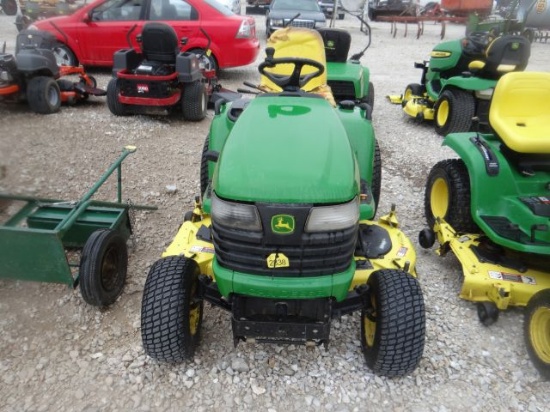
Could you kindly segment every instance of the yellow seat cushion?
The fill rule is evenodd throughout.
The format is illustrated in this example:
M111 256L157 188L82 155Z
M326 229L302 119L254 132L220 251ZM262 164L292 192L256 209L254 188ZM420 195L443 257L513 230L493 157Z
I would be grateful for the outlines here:
M513 72L504 75L498 82L493 95L489 115L489 121L492 128L509 148L520 153L550 153L550 73L534 72Z

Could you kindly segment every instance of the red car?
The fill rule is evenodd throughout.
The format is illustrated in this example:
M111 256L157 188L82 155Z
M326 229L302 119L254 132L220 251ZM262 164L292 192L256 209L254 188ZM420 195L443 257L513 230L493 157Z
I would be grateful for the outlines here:
M34 22L29 28L49 31L55 35L59 43L56 53L57 63L73 66L79 64L93 66L112 66L114 53L120 49L129 47L129 42L136 48L138 44L136 38L146 21L163 21L172 26L179 38L188 38L187 43L182 47L182 51L201 51L208 46L208 40L202 32L201 27L211 39L209 48L212 53L208 56L202 53L206 68L221 69L247 65L255 61L259 51L259 41L256 34L255 20L251 17L236 15L215 0L97 0L80 8L71 15L51 18Z

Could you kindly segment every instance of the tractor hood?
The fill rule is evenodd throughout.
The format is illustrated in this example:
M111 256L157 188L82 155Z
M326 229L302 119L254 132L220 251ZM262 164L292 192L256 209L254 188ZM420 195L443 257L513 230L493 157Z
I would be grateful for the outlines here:
M307 97L260 95L251 102L238 118L221 152L213 179L213 187L218 196L222 198L241 201L287 203L340 203L350 200L358 194L358 172L347 134L335 109L323 98Z

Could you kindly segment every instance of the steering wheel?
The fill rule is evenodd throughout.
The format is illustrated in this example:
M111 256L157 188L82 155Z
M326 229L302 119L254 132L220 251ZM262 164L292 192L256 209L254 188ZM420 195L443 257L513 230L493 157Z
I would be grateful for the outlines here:
M489 33L485 32L472 32L467 36L467 40L474 46L472 50L469 51L472 53L483 53L490 42L492 37Z
M294 91L304 86L308 81L321 75L324 73L325 69L324 65L317 61L311 59L294 57L274 58L274 48L270 47L266 49L267 58L258 66L259 72L285 91ZM290 75L276 74L265 70L268 68L273 68L280 64L291 64L295 67ZM301 73L304 66L310 66L316 70L311 73L302 75Z

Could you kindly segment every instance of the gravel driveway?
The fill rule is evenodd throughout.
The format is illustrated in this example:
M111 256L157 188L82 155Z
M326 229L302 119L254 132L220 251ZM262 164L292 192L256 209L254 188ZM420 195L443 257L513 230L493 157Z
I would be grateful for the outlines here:
M129 277L125 291L114 306L102 312L85 304L79 293L60 285L0 280L0 411L100 411L123 410L146 411L198 410L243 411L354 411L377 410L416 411L486 411L490 410L547 411L550 397L549 384L542 381L527 356L522 330L523 312L517 308L502 313L498 322L487 329L478 322L475 305L458 298L461 268L454 256L442 258L417 246L418 270L427 308L427 332L424 356L417 370L410 376L394 379L376 377L364 364L359 342L359 315L347 316L334 323L329 349L292 346L241 344L233 348L229 314L206 305L202 342L194 361L173 366L160 364L145 355L141 345L140 314L142 290L149 267L170 241L199 190L200 153L213 113L200 123L189 123L173 117L114 117L108 110L104 98L92 98L85 104L63 108L59 113L47 116L32 114L25 105L11 106L0 105L0 190L49 198L78 199L97 179L128 143L139 149L123 163L124 197L135 203L159 206L156 212L136 212L133 240L130 244ZM420 125L407 119L399 106L391 105L383 96L401 93L408 83L419 82L420 72L412 63L428 58L431 48L440 41L441 26L427 23L420 39L414 38L415 26L409 26L409 36L403 37L404 25L393 39L388 23L373 23L373 44L361 61L370 67L376 92L374 121L384 163L380 213L384 213L395 202L403 229L416 242L418 231L424 227L423 196L425 179L433 163L456 155L442 146L431 125ZM232 89L241 88L242 81L259 79L255 66L221 72L221 84ZM534 43L528 70L547 70L550 65L550 44ZM357 20L348 15L336 25L353 33L352 52L360 50L365 41ZM7 51L13 51L16 33L12 18L0 15L0 42L7 40ZM114 200L116 183L110 180L97 195L99 199ZM108 70L89 70L105 89L110 76ZM447 25L447 40L464 34L464 26ZM265 45L264 17L257 15L257 29Z

